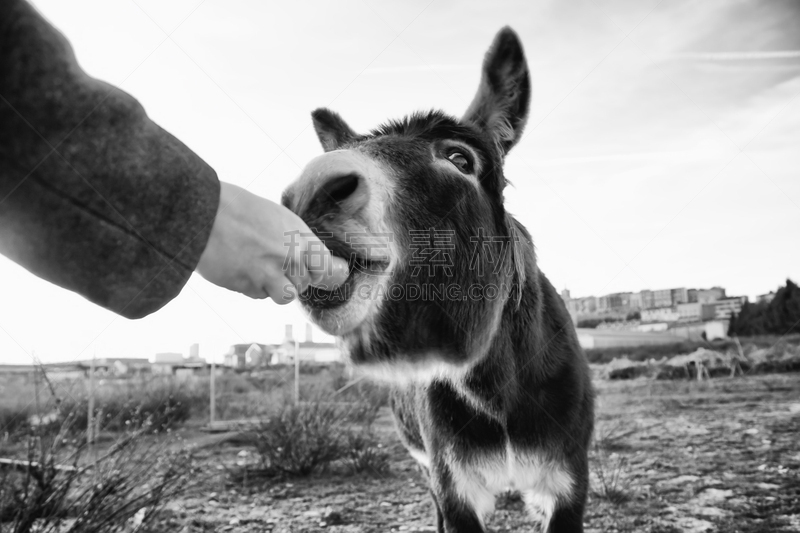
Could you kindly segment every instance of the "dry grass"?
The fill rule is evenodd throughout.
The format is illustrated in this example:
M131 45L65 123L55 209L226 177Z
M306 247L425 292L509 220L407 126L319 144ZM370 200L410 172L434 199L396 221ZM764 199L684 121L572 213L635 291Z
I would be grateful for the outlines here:
M31 433L25 437L25 456L15 464L0 470L0 533L104 533L154 530L160 512L168 501L180 494L190 484L198 481L190 453L183 451L165 451L164 443L152 438L153 429L147 424L136 430L123 435L108 449L93 454L84 442L69 438L73 430L71 417L67 417L53 436Z

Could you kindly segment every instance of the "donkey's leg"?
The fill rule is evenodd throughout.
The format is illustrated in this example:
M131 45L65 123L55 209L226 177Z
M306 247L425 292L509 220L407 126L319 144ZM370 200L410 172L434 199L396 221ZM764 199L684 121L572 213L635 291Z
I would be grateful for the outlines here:
M535 527L534 531L537 533L547 533L554 514L556 501L552 495L548 494L544 494L535 490L528 489L521 492L528 516L535 522Z
M583 533L584 529L583 524L584 503L583 499L579 499L564 506L558 507L553 515L548 533Z
M437 510L437 532L442 533L484 533L483 517L494 508L494 496L485 486L480 477L471 472L452 469L440 463L435 465L430 471L431 490Z
M435 505L437 513L437 533L485 533L485 529L483 525L482 521L468 503L453 493L441 493L437 494L432 490Z
M526 507L531 517L538 522L540 528L535 531L543 533L580 533L584 532L583 523L583 516L585 503L588 490L588 468L586 459L578 459L572 469L576 474L573 480L569 495L559 494L540 488L536 491L532 490L523 491L523 497L526 503Z
M529 516L533 519L536 525L535 533L583 533L583 501L562 505L555 507L555 503L551 498L529 492L524 492L523 496Z
M444 528L444 519L443 514L436 497L436 496L431 488L430 492L433 501L436 514L436 523L437 533L441 533L445 531Z

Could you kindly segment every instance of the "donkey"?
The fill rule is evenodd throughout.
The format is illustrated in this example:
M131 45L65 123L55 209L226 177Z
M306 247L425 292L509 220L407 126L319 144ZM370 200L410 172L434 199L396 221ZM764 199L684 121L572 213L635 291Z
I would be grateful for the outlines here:
M583 532L582 520L588 485L587 451L593 427L593 394L588 367L564 304L544 275L537 269L533 244L527 230L504 209L504 157L519 140L527 119L531 88L527 63L518 36L508 27L498 33L485 57L478 93L461 119L436 111L414 114L359 135L337 114L325 108L312 112L313 124L325 153L311 161L281 199L319 235L333 253L349 260L351 272L343 286L312 288L301 296L302 307L319 327L337 337L349 363L392 384L391 405L401 440L428 475L440 532L481 532L498 493L509 488L520 491L531 516L545 532Z

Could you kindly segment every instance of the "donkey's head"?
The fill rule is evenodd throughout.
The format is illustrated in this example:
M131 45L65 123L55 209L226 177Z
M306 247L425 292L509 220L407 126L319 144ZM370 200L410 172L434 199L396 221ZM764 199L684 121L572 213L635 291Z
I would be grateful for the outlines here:
M333 253L348 259L352 272L343 286L329 290L313 288L300 298L306 311L320 328L341 338L352 363L389 371L392 377L469 367L487 351L506 305L517 305L525 274L522 246L528 247L528 237L503 208L504 157L520 138L527 119L531 88L527 64L517 35L507 27L498 33L485 58L479 91L461 119L436 111L411 115L400 121L392 121L365 135L354 132L339 115L325 108L312 112L314 127L326 153L311 161L283 196L283 204L295 211L326 243Z

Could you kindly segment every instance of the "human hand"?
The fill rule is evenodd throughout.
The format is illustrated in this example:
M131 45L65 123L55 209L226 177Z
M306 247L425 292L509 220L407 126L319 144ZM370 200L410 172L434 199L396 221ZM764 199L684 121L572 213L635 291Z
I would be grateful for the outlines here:
M221 182L220 200L216 218L206 247L195 270L206 279L225 288L242 293L253 298L271 298L278 304L288 304L311 285L335 286L344 282L348 275L348 265L344 259L333 256L321 240L317 238L300 218L285 207L229 183ZM287 234L292 236L291 247L287 241Z

